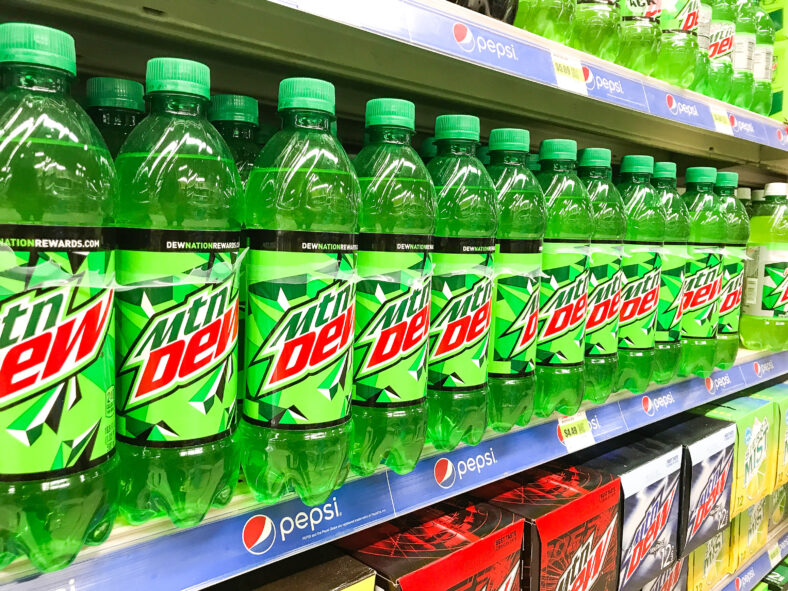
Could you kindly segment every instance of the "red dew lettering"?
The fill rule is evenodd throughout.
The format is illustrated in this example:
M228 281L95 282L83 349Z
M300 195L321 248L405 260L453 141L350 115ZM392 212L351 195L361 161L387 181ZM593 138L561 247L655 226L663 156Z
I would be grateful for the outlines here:
M426 337L429 320L429 303L410 318L396 324L382 331L374 347L367 365L369 370L392 361L402 354L411 351L422 343Z
M536 335L538 324L538 311L535 311L529 316L522 334L519 346L522 347L533 341Z

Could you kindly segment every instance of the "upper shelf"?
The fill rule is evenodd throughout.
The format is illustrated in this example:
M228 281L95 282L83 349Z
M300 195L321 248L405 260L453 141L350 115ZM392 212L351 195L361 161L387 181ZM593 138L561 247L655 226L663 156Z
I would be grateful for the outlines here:
M778 122L689 91L683 90L555 43L442 0L189 0L125 0L119 3L100 0L8 0L6 17L31 19L68 30L77 37L80 71L143 78L145 59L157 55L180 55L206 61L212 68L214 90L248 93L274 106L278 81L287 75L312 74L326 77L338 85L338 113L361 122L366 99L385 93L416 99L418 130L430 131L436 114L462 108L481 115L484 129L505 125L522 125L530 128L534 142L561 132L578 139L580 145L608 144L619 157L638 146L661 158L674 154L691 156L687 163L705 159L724 165L743 165L788 175L788 128Z

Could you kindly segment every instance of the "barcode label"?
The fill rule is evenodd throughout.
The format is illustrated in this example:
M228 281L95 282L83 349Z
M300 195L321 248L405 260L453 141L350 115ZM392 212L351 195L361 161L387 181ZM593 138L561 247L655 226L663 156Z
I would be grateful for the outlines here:
M746 280L745 297L745 301L746 305L755 305L757 300L758 281L756 278Z

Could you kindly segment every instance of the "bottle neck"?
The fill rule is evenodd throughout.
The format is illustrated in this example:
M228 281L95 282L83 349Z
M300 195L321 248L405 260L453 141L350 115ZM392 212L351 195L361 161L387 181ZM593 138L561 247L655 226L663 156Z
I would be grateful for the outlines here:
M151 114L165 114L189 117L206 118L209 101L205 98L196 95L166 92L152 92L150 102Z
M562 159L558 160L549 159L540 161L542 173L565 173L574 172L576 169L576 160L566 160Z
M489 153L491 165L516 165L527 166L527 161L528 153L524 151L514 150L494 150Z
M648 184L651 178L651 174L642 172L627 172L621 174L622 182L636 184Z
M7 64L2 69L2 88L7 90L14 89L22 89L37 92L44 92L65 95L70 93L72 77L68 72L59 69L30 64Z
M716 191L719 196L724 197L735 197L736 187L725 187L718 187Z
M770 203L787 202L788 200L788 196L784 195L767 195L764 200L758 201L753 201L754 206L755 205L766 202Z
M369 143L384 143L400 145L409 145L414 132L406 128L395 126L377 125L368 128L369 138Z
M234 121L213 121L212 123L224 138L242 139L245 140L253 141L258 128L254 123Z
M675 178L653 178L652 184L655 188L662 189L671 189L675 190L677 186L677 182Z
M478 141L466 139L443 139L437 141L439 156L448 155L470 155L475 156Z
M611 169L604 166L583 166L579 168L579 174L582 178L593 179L602 179L602 180L610 178L611 174Z
M713 183L709 182L687 182L686 187L688 192L705 193L713 193Z
M295 109L287 109L279 112L283 123L283 129L306 129L320 131L330 132L330 125L332 117L328 112L322 111Z

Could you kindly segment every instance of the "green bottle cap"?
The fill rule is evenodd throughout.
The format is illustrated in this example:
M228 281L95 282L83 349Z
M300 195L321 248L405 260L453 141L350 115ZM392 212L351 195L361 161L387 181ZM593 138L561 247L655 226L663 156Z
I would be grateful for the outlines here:
M541 168L539 158L539 154L528 154L526 163L528 168L533 172L540 172Z
M75 45L73 37L67 33L53 28L27 23L2 23L0 27L0 62L9 62L35 64L60 69L76 75L76 62Z
M258 105L257 100L250 96L231 94L216 94L211 97L211 106L209 112L209 121L228 121L245 122L257 125L259 121Z
M690 183L714 183L717 176L717 172L716 168L710 167L692 167L686 169L685 178L685 182Z
M675 163L671 162L656 162L654 166L654 170L653 177L656 178L671 179L675 180L677 177L677 167Z
M434 158L437 154L436 138L434 136L430 136L423 140L420 146L419 152L420 156L424 159L429 159Z
M366 105L365 122L366 126L384 125L402 127L414 131L415 129L415 106L413 102L401 99L385 98L379 98L368 101Z
M626 155L622 160L620 170L621 173L644 173L653 174L654 170L654 158L646 155Z
M583 167L605 167L609 168L611 165L611 150L604 148L585 148L580 151L578 157L578 166Z
M480 121L478 117L470 115L454 114L437 116L435 126L435 137L437 140L452 139L464 139L476 141L478 142L480 137Z
M530 135L528 130L515 128L498 128L491 131L489 139L489 151L504 150L511 150L528 152L530 144Z
M171 92L196 95L206 98L210 97L210 68L206 65L195 61L177 58L160 57L151 59L147 62L146 81L146 88L149 93L158 92Z
M331 116L335 114L335 88L332 83L314 78L288 78L281 81L279 86L278 105L278 110L293 109L303 109L328 112Z
M716 177L715 186L720 187L731 187L735 188L738 184L738 173L722 171L717 173Z
M86 107L116 107L129 109L141 112L145 111L144 88L141 83L127 79L104 77L94 77L87 80L86 91Z
M577 145L575 140L565 139L546 139L541 142L539 156L541 160L576 160L577 156Z
M755 200L765 200L765 196L786 196L788 193L788 183L769 183L765 185L763 192L763 197L759 199L754 195Z

